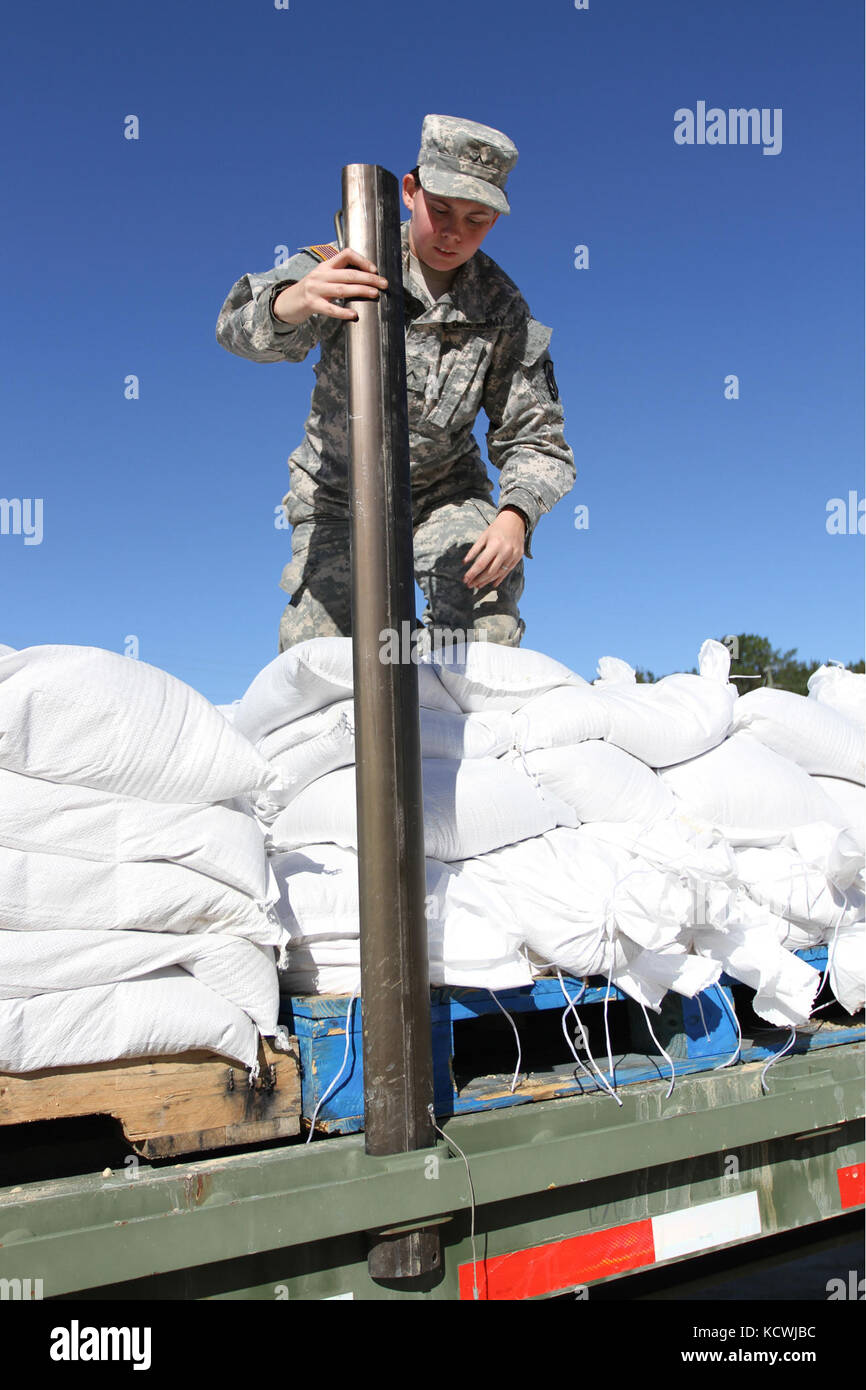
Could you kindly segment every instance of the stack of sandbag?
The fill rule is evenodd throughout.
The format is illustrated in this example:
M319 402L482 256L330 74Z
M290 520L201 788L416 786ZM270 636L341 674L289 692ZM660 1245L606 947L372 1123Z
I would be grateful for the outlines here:
M200 694L156 667L95 648L42 646L0 656L0 1070L16 1072L199 1049L215 1050L253 1067L260 1035L276 1032L278 1000L275 950L286 938L273 907L279 894L267 862L262 832L247 803L248 794L263 794L276 778L258 752Z
M234 710L233 726L254 740L283 784L254 803L267 831L271 863L282 891L279 910L290 937L289 962L283 986L295 993L341 991L355 987L360 979L352 648L350 639L312 639L283 654L261 672ZM465 883L450 865L561 825L577 824L572 808L539 787L534 779L499 756L512 746L513 730L509 707L570 677L566 669L539 656L530 671L524 662L518 677L520 693L481 713L465 715L430 662L418 667L419 684L430 971L431 983L502 988L531 982L532 974L520 939L498 919L488 894Z
M674 799L647 767L604 741L611 725L609 709L592 686L560 664L536 652L478 644L463 649L460 660L446 652L419 666L420 714L431 982L501 988L528 983L541 967L585 974L601 971L656 1007L668 987L692 994L717 978L721 967L688 955L676 936L688 914L690 895L681 885L682 871L642 863L627 850L599 848L576 829L587 814L576 775L553 785L564 753L590 752L583 778L602 813L616 817L616 791L605 784L618 777L621 816L632 787L643 793L647 820L672 812ZM280 910L291 939L284 986L292 992L342 991L358 985L359 963L351 642L347 639L315 639L286 652L259 675L233 712L234 726L253 738L288 787L257 801L282 895Z
M692 996L726 971L756 989L756 1008L772 1021L803 1022L810 1014L820 977L792 952L822 941L844 944L846 967L834 977L849 979L862 912L862 853L850 811L822 785L823 773L853 788L850 740L837 725L834 756L810 754L818 728L795 704L780 722L803 722L799 754L780 737L760 739L760 719L742 719L725 646L709 640L700 650L699 671L641 685L625 662L604 657L593 685L541 653L481 643L427 657L419 667L431 981L506 987L542 970L605 975L633 997L655 1008L670 987ZM280 911L291 938L285 986L293 992L349 991L359 980L352 659L350 639L316 639L288 651L263 671L231 713L234 725L253 739L284 785L256 801L282 893ZM855 995L844 987L846 1008Z
M661 779L688 813L711 822L735 850L738 910L728 903L723 918L728 943L744 932L753 968L743 968L745 946L739 942L739 972L725 964L736 977L753 984L756 970L767 976L770 933L787 952L822 943L830 945L830 983L845 1008L854 1013L863 1006L864 923L864 727L849 715L862 708L863 677L831 666L810 677L810 697L770 688L757 689L736 700L729 738L702 755L660 770ZM762 1015L801 1023L808 978L799 971L803 989L800 1007L791 1003ZM695 937L695 949L720 949L721 938ZM860 989L849 986L859 957ZM844 972L835 969L837 951L849 962ZM753 904L763 911L763 916L749 922ZM791 980L795 968L783 963ZM766 1004L766 993L761 986L759 997Z
M290 938L287 968L280 973L283 989L291 994L350 993L360 985L360 955L357 850L323 843L287 852L275 852L271 860L282 894L279 909ZM427 893L425 903L428 938L430 984L501 989L531 984L533 976L518 927L509 913L503 914L500 897L481 883L469 882L458 866L428 858L426 862Z

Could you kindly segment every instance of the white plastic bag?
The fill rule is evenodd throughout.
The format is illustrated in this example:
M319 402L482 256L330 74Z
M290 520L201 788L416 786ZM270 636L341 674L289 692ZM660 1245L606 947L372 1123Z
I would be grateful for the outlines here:
M540 833L557 825L577 823L572 808L553 797L544 795L524 772L499 760L480 758L457 762L441 759L422 759L425 852L427 857L447 861L467 858ZM305 788L278 816L270 828L270 841L273 851L301 849L306 845L328 842L357 849L355 767L330 772Z
M843 814L813 779L794 763L767 747L750 733L740 731L715 748L686 762L662 769L659 775L688 811L717 827L732 844L766 845L776 842L796 826L824 820L841 828L844 822Z
M587 682L564 665L543 654L529 649L508 647L496 643L480 642L468 644L459 650L464 660L453 660L450 652L433 655L432 665L439 673L443 685L461 709L467 712L497 710L514 711L530 700L558 686L575 686L587 689Z
M671 813L675 805L673 793L651 769L612 744L599 740L592 740L575 745L543 749L524 755L525 766L545 790L573 807L580 822L621 821L651 822Z
M233 725L256 743L275 730L350 695L353 689L352 639L339 637L321 637L302 642L284 652L262 670L255 678L237 706ZM421 705L454 711L457 707L444 689L433 666L425 661L418 665L419 699Z
M856 723L862 728L866 728L866 675L850 671L837 664L820 666L809 678L807 684L810 698L833 709Z
M133 861L172 861L229 885L255 898L265 898L270 888L263 832L250 811L239 802L212 805L158 802L35 778L0 769L0 847L68 856L110 864Z
M82 931L58 930L39 932L0 931L0 999L29 998L52 991L73 990L134 980L168 967L179 966L250 1017L262 1033L274 1034L279 1004L277 971L273 948L259 946L235 937L212 934L183 935L134 931Z
M43 993L30 998L0 1001L0 1072L23 1073L50 1068L89 1065L132 1057L172 1055L197 1050L213 1051L247 1066L256 1065L259 1033L249 1017L181 967L162 968L140 979Z
M737 693L727 679L731 656L722 644L708 640L702 645L699 657L700 675L674 674L654 683L637 683L633 671L618 659L604 658L599 662L600 679L592 687L607 708L610 718L607 740L651 767L659 768L695 757L721 743L730 729Z
M149 664L100 649L74 646L37 646L0 658L0 766L16 773L159 801L213 803L268 786L275 778L260 754L202 695L167 673Z
M864 1008L866 992L866 928L861 924L840 929L831 945L829 956L830 965L829 974L830 986L836 998L851 1015L856 1014Z
M0 848L0 929L31 931L68 929L77 931L129 929L162 932L214 932L242 937L262 945L281 946L284 933L270 905L279 897L274 880L265 900L256 900L207 875L171 862L136 862L106 863L57 854Z
M773 688L761 688L740 698L734 718L734 729L747 731L770 749L796 763L808 773L843 778L863 784L866 779L864 767L864 728L829 705L794 693Z

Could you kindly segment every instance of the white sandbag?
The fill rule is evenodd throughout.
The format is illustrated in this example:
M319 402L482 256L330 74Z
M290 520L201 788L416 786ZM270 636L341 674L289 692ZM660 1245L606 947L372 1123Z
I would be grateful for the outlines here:
M588 740L604 740L608 735L611 727L610 712L593 687L585 683L580 686L559 686L533 698L521 706L512 716L514 728L514 743L524 752L578 744Z
M0 848L0 929L27 931L56 930L137 930L163 932L212 932L239 936L262 945L281 946L284 934L271 905L279 896L274 880L265 900L256 900L203 873L169 862L104 863L58 854Z
M695 885L714 883L733 884L736 879L736 867L732 849L723 836L708 823L691 817L677 809L672 814L649 822L633 821L602 821L587 823L580 828L585 840L632 855L664 873L673 873L694 892Z
M853 887L844 892L833 884L820 869L811 865L793 848L783 845L766 848L740 848L735 853L738 878L755 902L766 905L774 914L811 932L814 941L823 940L839 925L849 925L864 919L864 894Z
M532 983L532 972L527 961L491 923L468 938L462 936L456 921L451 925L446 921L430 922L428 933L428 976L430 984L497 989L524 986ZM279 971L283 993L288 992L287 980L297 981L299 975L305 976L303 983L304 992L309 992L317 972L339 969L356 969L360 980L360 945L357 939L340 942L316 940L303 944L294 945L288 950L286 969Z
M0 657L13 654L17 649L7 645L0 643Z
M490 709L467 713L442 711L422 708L420 714L421 749L423 758L459 760L465 758L497 758L511 747L515 737L514 719L506 710Z
M674 674L654 683L637 683L633 671L615 658L603 658L599 663L600 678L592 687L608 710L611 724L606 739L651 767L659 768L695 757L721 743L729 731L737 696L736 688L727 681L730 659L727 649L719 643L707 640L702 646L699 657L700 675Z
M287 752L330 732L345 719L354 730L354 701L352 697L341 699L301 717L280 725L259 739L256 746L261 754L270 762L274 762Z
M775 930L777 939L781 945L789 951L794 952L819 946L832 937L832 932L826 933L822 930L806 928L780 917L773 917L771 924Z
M464 712L495 710L514 711L530 700L558 686L573 686L588 688L586 681L565 666L542 653L523 648L513 648L494 643L481 642L467 645L460 650L465 659L458 661L450 659L450 653L433 654L432 665L439 673L442 684Z
M43 993L31 998L0 1001L0 1071L22 1073L49 1068L88 1065L134 1057L170 1055L199 1050L213 1051L247 1066L256 1066L259 1034L250 1017L176 965L134 980Z
M850 671L836 663L819 667L809 678L807 684L809 698L814 699L850 719L861 727L866 728L866 675Z
M292 945L309 943L314 940L336 940L359 937L358 863L356 850L328 843L305 845L302 849L273 853L270 862L280 894L275 909Z
M842 828L844 816L816 782L794 763L767 747L750 733L738 732L717 747L684 763L661 769L660 776L688 811L714 825L732 844L761 845L775 843L796 826L822 820Z
M707 956L721 964L725 972L755 990L752 1006L756 1013L774 1026L785 1027L805 1023L811 1015L820 984L820 974L781 945L771 918L761 918L766 909L755 907L755 920L749 921L741 898L740 921L730 920L723 929L701 927L689 931L692 948L700 955Z
M649 822L672 813L675 806L673 793L650 768L615 746L601 740L593 740L574 745L543 749L525 754L525 767L540 783L543 789L572 806L581 822L604 821L624 821Z
M581 830L556 830L468 861L460 867L461 875L494 890L510 915L510 931L521 932L531 952L550 966L577 977L603 975L648 1006L657 1009L668 987L690 993L718 977L719 969L687 966L685 949L677 939L691 907L691 894L674 875L661 872L620 848L597 843ZM653 952L669 953L668 970L644 973L641 969Z
M268 785L275 779L261 755L197 692L161 669L102 649L71 646L38 646L0 658L0 767L22 774L160 801L213 803Z
M863 888L864 853L854 834L848 829L839 829L823 821L794 828L782 843L792 848L810 868L815 869L826 876L833 885L844 892L853 887Z
M312 638L285 651L257 675L240 701L235 716L234 725L255 743L277 729L339 700L344 700L353 690L352 639L339 637ZM433 666L425 661L417 665L420 705L454 711L457 707L444 689Z
M741 697L735 712L733 730L746 730L766 746L810 773L842 778L861 783L866 782L866 766L864 762L864 731L862 727L827 704L787 691L771 688L761 688Z
M426 914L430 983L481 988L505 988L531 984L532 973L521 947L518 925L495 890L462 874L461 867L428 859L426 866ZM276 873L286 895L280 906L292 941L281 976L284 990L298 987L305 991L335 988L324 972L340 969L360 970L357 857L353 852L325 845L312 847L302 854L275 856ZM359 976L345 977L351 990Z
M286 782L286 789L263 797L261 810L267 814L267 802L287 804L305 785L328 772L355 763L355 724L353 700L345 699L274 731L259 741L259 749ZM421 706L420 711L421 757L459 760L468 757L496 757L511 747L514 737L512 717L505 712L493 710L469 715Z
M287 805L310 783L334 770L354 764L356 755L354 715L344 709L344 701L328 708L341 711L320 733L273 756L271 764L280 774L284 787L256 800L256 811L264 821L270 821L282 806ZM512 733L509 716L500 711L492 711L487 715L472 715L422 708L420 712L421 752L423 758L444 758L460 760L466 757L489 757L504 752L511 744Z
M332 995L350 996L360 991L360 965L356 964L335 967L308 965L297 967L290 967L280 973L280 985L282 993L294 997Z
M233 724L235 715L239 700L226 704L218 704L214 706L223 717L229 724Z
M524 772L499 760L478 758L457 762L441 759L422 759L425 855L445 861L463 859L538 834L557 825L575 825L574 809L542 792ZM357 849L355 774L354 767L331 772L306 787L275 820L269 831L272 851L285 851L324 841Z
M261 819L269 822L282 806L286 806L312 782L332 771L352 765L355 760L355 740L353 727L344 713L328 730L275 756L271 764L279 773L283 785L256 799L256 810Z
M861 850L866 850L866 787L856 783L837 778L814 776L814 781L831 799L840 809L844 818L845 827L853 834Z
M271 888L263 834L251 811L239 802L212 805L157 802L61 783L57 783L0 769L0 847L62 855L112 864L120 862L170 860L225 883L253 897L263 899Z
M640 949L625 936L618 938L617 956L610 974L610 983L646 1007L659 1011L666 992L673 991L691 999L716 983L721 975L721 965L708 958L702 958L688 952L679 943L670 943L661 948Z
M273 856L271 861L282 895L276 909L289 936L291 948L303 944L317 947L359 939L358 859L356 851L327 843ZM510 953L519 946L523 934L505 899L493 889L461 873L463 866L427 858L425 914L433 957L437 940L444 942L445 958L483 965L501 958L504 940Z
M866 928L859 925L839 929L830 947L829 954L829 981L834 996L851 1015L856 1014L864 1008L864 997L866 993Z
M76 989L131 980L171 966L179 966L250 1017L262 1033L272 1034L276 1028L279 1003L278 981L274 951L234 937L211 934L186 935L133 931L68 931L20 932L0 930L0 999L29 998L51 991Z

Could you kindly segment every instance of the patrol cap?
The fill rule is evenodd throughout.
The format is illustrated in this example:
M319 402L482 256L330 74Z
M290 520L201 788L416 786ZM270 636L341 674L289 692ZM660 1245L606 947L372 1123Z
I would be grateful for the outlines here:
M518 159L518 149L508 137L496 129L461 118L430 114L425 117L422 128L421 145L417 162L422 187L430 193L476 201L506 214L511 211L504 192L507 176Z

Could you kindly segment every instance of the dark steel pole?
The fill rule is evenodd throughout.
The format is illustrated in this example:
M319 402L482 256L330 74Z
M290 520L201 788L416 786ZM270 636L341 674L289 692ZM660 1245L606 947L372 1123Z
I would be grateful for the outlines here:
M352 599L364 1076L365 1142L368 1154L383 1155L432 1146L436 1138L428 1108L433 1102L432 1053L425 908L426 893L417 665L410 660L403 635L415 628L413 551L398 183L393 175L378 166L355 164L343 168L344 243L374 263L390 287L375 300L352 300L359 321L346 324L348 385ZM437 1269L440 1261L439 1232L430 1229L373 1238L367 1261L372 1278L411 1278ZM393 660L395 645L402 659Z

